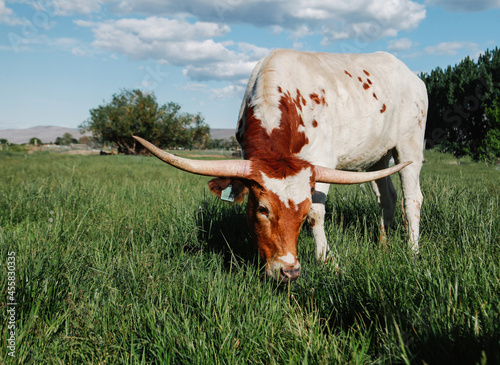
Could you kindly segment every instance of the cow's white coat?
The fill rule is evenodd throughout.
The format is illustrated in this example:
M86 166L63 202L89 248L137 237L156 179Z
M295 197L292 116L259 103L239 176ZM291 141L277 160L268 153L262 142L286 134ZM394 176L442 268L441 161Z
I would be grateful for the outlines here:
M290 50L275 50L257 64L250 78L240 112L238 134L243 133L245 120L244 116L246 105L251 104L255 114L269 134L275 128L279 128L281 120L280 101L282 94L289 92L293 98L299 93L307 100L300 113L305 126L300 129L305 132L308 142L297 156L316 165L340 169L360 171L368 169L374 165L378 168L386 167L387 156L393 154L397 162L414 161L411 165L400 171L405 205L405 211L410 233L410 245L416 253L418 246L420 211L423 198L420 191L419 176L423 158L423 141L428 102L425 85L407 66L390 54L382 52L370 54L341 54L309 53ZM288 198L296 204L311 196L305 173L298 178L271 179L263 174L266 187L276 193L288 209ZM380 205L382 221L386 225L392 218L395 198L387 196L395 191L389 177L372 183ZM323 227L324 213L324 202L313 201L309 217L314 217L315 224L313 231L317 244L317 256L324 259L329 249ZM311 97L312 93L322 97L325 103L315 103ZM328 194L328 185L317 184L317 189Z
M295 210L297 210L300 203L307 199L311 199L310 184L312 173L311 168L307 168L301 170L298 174L281 179L271 178L262 172L261 173L264 184L266 188L276 194L286 207L286 208L290 208L289 202L292 201L295 205Z

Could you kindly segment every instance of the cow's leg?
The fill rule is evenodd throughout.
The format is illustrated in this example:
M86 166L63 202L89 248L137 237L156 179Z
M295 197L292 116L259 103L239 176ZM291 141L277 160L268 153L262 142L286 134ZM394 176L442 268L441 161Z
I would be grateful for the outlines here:
M316 248L317 258L324 261L327 257L327 255L330 250L326 237L324 229L325 206L326 198L327 197L330 184L316 183L314 192L312 198L312 204L308 214L308 222L312 228L314 237L316 244Z
M412 161L412 163L400 171L401 182L404 200L404 204L405 216L410 237L409 244L414 253L418 255L419 249L418 241L419 237L419 227L421 208L423 200L423 196L421 192L419 178L423 160L423 152L422 143L419 144L417 140L413 143L409 142L401 145L401 148L396 148L397 152L395 158L398 163L401 162Z
M387 239L387 232L391 226L392 227L397 199L397 193L390 177L390 176L370 182L377 199L380 211L380 242L385 242ZM393 154L389 153L370 168L369 171L374 171L384 169L389 166L389 161Z

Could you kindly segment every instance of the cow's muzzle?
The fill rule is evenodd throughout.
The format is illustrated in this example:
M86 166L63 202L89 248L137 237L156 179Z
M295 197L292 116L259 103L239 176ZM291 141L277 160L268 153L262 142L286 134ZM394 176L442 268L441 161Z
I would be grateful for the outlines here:
M282 267L280 272L281 280L284 283L295 281L299 276L300 274L300 265L297 266L299 267L293 268L286 268Z
M275 262L269 263L266 268L266 272L268 277L272 278L278 282L282 283L282 284L295 281L299 277L301 269L299 261L292 265L283 263L284 262L276 261Z

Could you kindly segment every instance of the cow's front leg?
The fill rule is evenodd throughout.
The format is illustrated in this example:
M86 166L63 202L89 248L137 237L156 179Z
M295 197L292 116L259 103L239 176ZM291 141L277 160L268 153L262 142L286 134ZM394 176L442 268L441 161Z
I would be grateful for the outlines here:
M316 183L315 190L312 196L312 204L308 214L308 221L313 231L314 238L316 243L316 250L317 258L320 260L326 261L328 253L330 252L330 248L327 242L326 236L324 228L325 206L326 199L330 184Z

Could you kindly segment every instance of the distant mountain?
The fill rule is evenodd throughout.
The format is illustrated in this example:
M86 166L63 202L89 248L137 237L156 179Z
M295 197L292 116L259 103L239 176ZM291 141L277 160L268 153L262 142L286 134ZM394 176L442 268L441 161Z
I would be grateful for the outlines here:
M7 139L9 143L19 144L28 143L31 138L35 137L39 139L44 143L56 142L55 141L57 137L62 137L65 133L69 133L76 139L78 139L84 135L91 136L90 132L82 134L80 133L79 129L54 126L40 126L24 129L8 129L0 130L0 138L4 138Z
M78 129L54 126L40 126L24 129L0 129L0 138L4 138L8 140L9 143L19 144L28 143L31 138L35 137L39 139L44 143L54 142L57 137L61 137L66 133L70 133L75 139L79 139L83 135L89 136L93 135L89 132L87 132L82 135ZM235 129L211 129L210 131L212 139L230 139L230 137L235 135Z
M235 135L236 130L234 129L210 129L211 138L214 139L230 139L230 137L234 137Z

